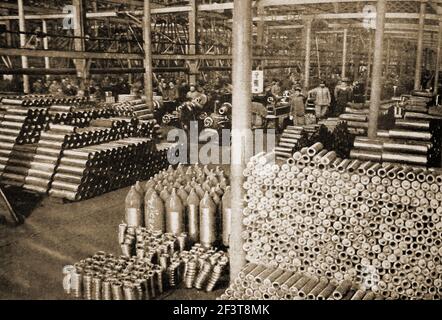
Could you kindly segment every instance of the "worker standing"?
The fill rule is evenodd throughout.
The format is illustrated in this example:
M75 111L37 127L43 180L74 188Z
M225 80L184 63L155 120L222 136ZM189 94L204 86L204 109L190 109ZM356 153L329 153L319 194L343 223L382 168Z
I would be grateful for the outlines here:
M336 106L335 115L338 116L343 113L348 103L352 101L353 97L353 90L349 83L350 80L347 78L343 78L340 85L339 85L335 88L335 92Z
M310 97L314 97L315 110L316 118L319 119L323 119L327 113L331 103L331 95L329 90L326 86L325 81L321 81L319 86L310 91L309 94Z
M305 124L305 98L303 94L302 96L302 89L299 87L295 87L294 92L291 97L290 101L291 103L290 120L292 120L294 125L296 126L300 126Z

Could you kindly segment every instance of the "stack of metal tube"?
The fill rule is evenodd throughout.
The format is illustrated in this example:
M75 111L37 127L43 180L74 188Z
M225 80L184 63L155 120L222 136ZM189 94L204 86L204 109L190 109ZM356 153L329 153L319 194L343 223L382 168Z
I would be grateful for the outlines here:
M133 184L137 180L142 180L148 178L165 167L167 163L160 163L158 160L164 161L164 152L159 152L155 150L155 146L149 138L139 138L131 137L97 145L64 151L56 171L49 193L52 196L74 201L91 198L113 190Z
M28 107L24 108L19 106L12 106L7 108L0 123L0 140L12 144L29 144L37 142L47 120L47 111L46 107Z
M121 116L125 116L142 120L149 120L154 119L154 114L148 108L147 104L143 100L139 99L140 100L127 101L115 104L111 107L117 112L117 114ZM159 102L154 100L154 108L159 109Z
M340 121L346 121L348 126L350 129L354 129L357 133L365 133L368 128L368 115L366 114L345 113L344 113L339 116Z
M55 97L51 95L26 95L24 96L12 96L0 97L0 103L5 106L9 105L12 106L30 107L31 106L50 106L54 104L82 104L86 103L88 99L85 97L80 98L78 97L69 97L61 98Z
M320 277L341 281L348 279L386 297L397 298L440 299L442 291L442 270L441 265L442 237L442 172L413 166L338 158L335 152L325 150L322 144L317 143L296 153L284 164L267 163L272 157L267 155L252 159L244 173L247 206L244 210L244 247L248 261L270 267L279 267L285 270L305 272Z
M387 131L380 131L376 140L360 137L355 138L354 148L351 152L350 157L354 159L377 161L377 162L388 161L424 166L434 164L434 161L429 162L429 159L435 158L435 152L440 159L440 138L436 137L441 132L430 131L430 121L424 120L412 120L396 119L395 128ZM437 167L441 164L437 162Z
M355 284L348 280L339 282L335 280L330 280L325 277L320 277L297 271L289 271L277 268L264 266L251 263L246 265L235 280L231 282L231 286L221 295L219 299L224 300L383 300L382 297L360 285Z
M283 132L279 141L278 145L275 149L275 154L278 160L286 160L291 157L292 153L298 145L300 141L303 137L310 137L314 134L318 132L319 126L315 124L314 125L296 126L288 126Z
M62 152L67 135L74 131L76 127L61 125L51 125L49 131L42 132L40 140L36 147L36 151L31 163L25 179L24 189L34 191L40 193L47 193L49 189Z
M107 118L116 115L110 108L106 107L100 107L78 106L70 104L57 104L55 105L51 105L48 109L49 122L55 124L68 125L80 127L84 127L89 125L92 120L103 118Z
M283 132L277 147L275 149L275 153L278 159L285 160L290 157L294 150L298 142L302 138L303 126L288 126Z
M29 145L8 145L4 142L0 141L0 182L5 185L9 185L19 187L23 187L24 184L29 172L32 168L32 163L35 156L37 147L35 144Z

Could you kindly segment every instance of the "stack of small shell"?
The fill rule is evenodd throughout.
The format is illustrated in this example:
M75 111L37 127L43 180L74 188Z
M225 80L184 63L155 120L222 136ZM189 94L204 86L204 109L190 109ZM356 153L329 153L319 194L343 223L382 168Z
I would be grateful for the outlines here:
M441 263L442 247L442 172L389 163L384 164L337 158L335 152L324 150L322 144L318 143L295 153L285 164L279 165L268 163L272 155L260 156L252 159L244 173L247 206L244 210L244 247L248 261L282 269L302 272L339 281L350 280L386 297L399 298L438 299L442 293L442 267Z
M178 236L171 234L151 231L143 227L135 228L129 227L125 224L119 224L119 230L118 237L122 252L123 255L128 257L135 256L139 258L148 258L150 262L161 261L163 255L167 255L168 260L176 251L180 252L186 249L188 241L188 236L184 233Z
M224 300L382 300L383 298L372 291L366 289L362 286L358 285L354 285L351 281L345 280L339 283L335 280L330 280L325 277L319 277L315 275L309 275L305 273L285 270L276 268L271 268L251 263L246 265L235 280L231 282L230 287L221 295L219 299Z
M189 243L188 235L184 233L178 236L170 234L163 234L160 232L152 232L145 228L132 228L122 223L119 227L119 240L123 255L129 257L133 255L140 259L143 258L149 262L158 264L168 273L165 277L170 287L174 287L183 281L187 289L194 288L200 290L204 289L209 292L213 290L227 269L228 259L227 254L214 248L207 248L198 243L193 246L189 251L185 251Z
M125 256L115 257L111 254L107 254L102 251L89 258L81 261L72 266L66 266L63 271L64 275L63 284L66 293L77 299L94 300L150 300L163 293L164 289L164 269L159 265L153 264L147 259L134 257L130 258Z
M183 279L185 287L189 289L194 288L209 292L213 291L227 270L229 259L227 255L224 251L218 251L214 248L206 248L200 244L195 244L190 251L183 251L180 256L184 264L184 272Z
M303 136L310 137L314 134L318 132L319 126L315 124L314 125L294 126L288 126L283 132L279 141L278 145L275 149L275 153L278 160L286 160L292 156L293 152L300 142L300 140Z

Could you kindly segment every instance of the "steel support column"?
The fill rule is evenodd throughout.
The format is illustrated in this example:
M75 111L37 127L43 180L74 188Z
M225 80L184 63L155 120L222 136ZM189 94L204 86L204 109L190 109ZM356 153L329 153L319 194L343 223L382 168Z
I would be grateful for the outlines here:
M43 39L43 46L44 50L48 50L49 48L49 40L47 36L46 35ZM46 56L44 58L45 65L45 69L50 69L50 58ZM43 33L47 33L47 24L46 20L42 20L42 31ZM47 78L49 78L49 75L46 75Z
M79 38L74 38L74 47L76 51L85 51L85 40L86 32L85 34L86 14L85 0L73 0L73 6L75 7L73 20L74 22L74 35ZM75 59L74 61L77 71L77 77L80 78L80 88L84 90L86 89L86 81L89 77L88 67L88 63L86 59Z
M18 4L19 26L19 31L22 32L26 32L25 19L24 7L23 0L18 0ZM30 87L29 78L27 75L23 75L23 90L24 94L29 94L30 92ZM20 47L23 48L26 46L26 36L24 33L20 33ZM28 68L28 60L27 56L22 56L21 59L22 64L22 68Z
M426 2L422 1L420 7L419 23L418 36L417 47L416 58L415 73L414 90L420 90L421 86L422 70L423 48L424 29L426 9Z
M345 78L346 76L346 72L347 56L347 52L348 34L348 29L346 28L344 29L343 38L343 50L342 63L342 67L341 78Z
M311 46L311 33L312 21L313 20L309 19L305 21L305 60L304 81L304 90L307 91L309 90L310 82L310 68Z
M197 21L197 5L196 0L190 0L189 2L190 6L190 10L188 14L189 26L189 54L194 55L197 53L197 25L196 27ZM197 80L197 60L188 61L189 65L191 71L189 77L189 82L195 84Z
M144 0L144 6L143 27L144 49L144 66L145 70L144 77L144 93L146 97L146 103L149 110L153 110L153 75L152 62L151 29L151 0Z
M442 18L439 22L439 26L438 39L436 55L435 71L434 88L434 93L437 94L439 93L439 76L440 68L441 56L442 36Z
M233 14L233 53L232 78L233 82L232 111L232 136L231 169L232 200L231 205L232 211L230 245L230 278L232 282L241 270L245 263L245 255L242 236L243 228L243 216L244 194L243 183L244 181L243 172L251 154L250 150L253 149L253 140L251 136L251 102L252 45L252 0L235 0Z
M371 88L370 107L369 114L368 133L368 137L373 139L377 137L378 122L379 110L381 101L382 85L383 53L383 47L385 19L386 7L386 0L378 0L377 7L375 40L374 47L373 70Z

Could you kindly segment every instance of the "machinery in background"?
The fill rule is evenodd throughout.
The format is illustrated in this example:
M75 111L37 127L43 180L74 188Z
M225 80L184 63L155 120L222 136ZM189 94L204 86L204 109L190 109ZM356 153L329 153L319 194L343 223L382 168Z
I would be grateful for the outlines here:
M190 121L197 121L199 130L210 129L218 131L224 129L230 129L232 125L232 95L215 92L208 95L208 102L201 108L193 101L189 101L175 107L175 111L171 107L161 116L161 124L168 125L188 130ZM289 97L285 96L278 99L271 95L254 95L252 98L252 126L254 129L261 128L270 128L279 131L283 130L290 116L290 104Z

